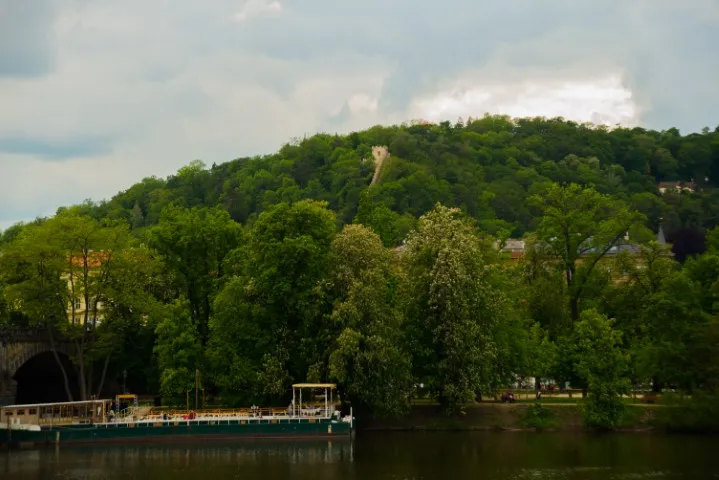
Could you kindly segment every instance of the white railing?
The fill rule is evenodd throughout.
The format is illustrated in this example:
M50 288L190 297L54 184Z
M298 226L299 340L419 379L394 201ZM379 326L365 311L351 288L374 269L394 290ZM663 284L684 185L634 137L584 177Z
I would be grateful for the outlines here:
M237 421L255 423L259 421L276 422L280 421L285 422L289 420L305 420L309 421L339 419L339 412L333 406L327 408L319 407L302 408L294 417L290 409L283 409L261 408L249 409L190 411L154 411L141 415L122 414L126 411L103 423L110 424L192 424L214 422L232 422Z

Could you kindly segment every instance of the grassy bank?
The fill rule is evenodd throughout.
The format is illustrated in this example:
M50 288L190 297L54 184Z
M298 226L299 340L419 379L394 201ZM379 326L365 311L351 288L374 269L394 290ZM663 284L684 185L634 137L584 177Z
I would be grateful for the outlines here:
M544 429L549 430L575 431L584 429L579 404L573 403L542 404L539 409L528 403L504 404L500 403L480 403L466 407L463 413L452 416L445 416L437 405L426 404L414 405L407 415L396 419L376 419L370 418L358 419L358 430L452 431L457 430L505 430L510 431ZM657 407L649 405L629 405L619 429L629 431L642 431L654 428Z

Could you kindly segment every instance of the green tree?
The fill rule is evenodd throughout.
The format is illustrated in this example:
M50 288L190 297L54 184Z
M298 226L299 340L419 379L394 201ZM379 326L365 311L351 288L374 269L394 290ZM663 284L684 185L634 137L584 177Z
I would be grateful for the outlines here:
M417 380L428 384L446 412L456 411L466 402L472 400L478 390L490 391L494 378L494 366L498 354L493 335L505 302L502 292L494 287L495 270L492 264L493 249L490 242L482 240L458 210L437 205L432 211L420 218L417 230L408 237L405 267L407 271L409 304L408 313L412 338L411 348L414 355L413 363Z
M622 340L621 332L615 329L612 320L592 309L583 312L579 321L575 326L577 371L586 381L588 394L583 406L584 421L588 427L603 429L612 429L618 426L623 414L624 405L620 397L628 392L629 383L627 379L628 356L621 348Z
M670 384L687 391L700 386L699 375L701 368L695 349L700 343L701 338L706 334L706 330L710 317L701 307L701 289L699 285L688 278L684 272L675 272L667 277L658 291L651 297L647 306L642 312L642 317L646 327L646 344L642 354L643 368L648 377L653 378L657 390L665 385Z
M230 256L237 263L230 268L240 274L225 285L215 301L216 312L212 320L211 340L213 364L220 386L231 389L231 383L248 386L255 396L267 389L253 372L263 369L263 379L305 380L311 374L327 377L326 365L329 346L333 338L333 331L327 316L330 306L324 284L330 264L329 251L336 229L336 219L323 202L304 200L293 204L279 203L260 215L250 231L248 244ZM279 392L274 386L270 391Z
M536 232L546 250L546 254L558 260L564 275L568 291L570 315L573 321L577 321L580 314L581 301L590 282L591 276L600 261L614 248L621 244L626 234L632 230L636 232L639 228L643 219L641 214L630 210L622 203L591 188L584 188L576 184L562 186L554 184L550 186L544 194L531 196L530 200L542 215Z
M188 391L194 388L195 380L195 370L200 367L202 350L195 324L191 317L189 302L183 299L179 299L156 313L160 317L155 320L157 324L157 339L154 351L157 356L158 365L161 373L160 378L160 391L164 398L176 403L182 399Z
M65 264L61 274L62 280L68 282L62 296L63 305L69 305L69 323L63 330L66 335L73 339L75 346L75 359L81 398L86 399L92 394L95 377L95 366L104 356L102 350L94 348L102 342L102 331L97 328L103 316L102 305L108 301L112 289L110 285L117 275L125 275L129 272L117 269L115 260L129 247L130 239L128 229L125 225L105 225L87 216L78 215L71 209L44 223L43 228L49 229L49 234L64 258Z
M204 345L208 338L208 327L213 299L224 275L224 258L241 243L242 227L231 219L228 213L219 207L208 208L198 207L190 209L171 205L163 210L159 223L149 234L149 245L159 252L178 293L189 301L192 318L195 323L201 341ZM199 166L184 167L190 171Z
M667 246L654 242L649 242L633 255L622 254L617 257L614 267L624 275L623 280L612 287L603 300L603 311L616 320L615 327L623 332L623 348L630 354L630 377L633 385L644 383L656 372L647 366L647 351L651 348L650 327L654 320L646 318L646 311L651 308L666 279L670 278L680 265L673 259ZM653 380L653 385L657 392L661 389L661 382L656 376Z
M360 198L359 208L354 221L359 224L365 225L377 233L386 247L393 247L401 244L416 222L416 218L409 214L401 215L383 204L374 204L367 193Z
M519 348L523 348L523 355L521 372L523 377L535 376L537 389L541 379L549 379L556 366L558 352L555 344L549 339L549 335L538 323L534 323L528 330L523 330L524 335L521 339Z
M214 313L210 323L210 340L208 344L208 363L210 367L210 376L214 384L219 387L224 399L231 404L249 404L265 400L266 389L273 391L271 378L263 379L268 382L263 386L261 377L266 372L279 371L277 364L281 361L282 370L286 371L286 356L275 336L267 310L255 293L253 279L245 277L234 277L226 283L216 297L214 303ZM284 379L285 373L275 376Z
M706 248L709 253L719 254L719 227L715 227L706 234Z
M335 215L326 208L326 203L313 201L301 201L291 205L282 203L263 213L253 227L250 237L248 260L248 275L252 280L258 303L267 315L267 327L274 333L277 343L290 353L291 376L296 379L306 375L311 365L323 364L331 334L323 320L329 306L322 287L329 265L329 248L336 231Z
M56 331L71 339L74 345L73 362L76 368L81 399L86 399L92 394L96 377L95 366L100 361L104 361L100 383L102 387L112 341L106 337L112 330L108 327L99 328L105 317L104 307L134 294L138 296L143 283L123 284L122 279L136 278L140 269L150 267L147 256L135 261L130 260L129 253L132 243L127 226L101 223L91 217L79 215L74 207L64 211L43 223L27 227L4 251L2 258L7 281L6 298L12 308L29 318L32 325L47 327L52 343ZM56 351L53 351L65 379L67 375ZM134 303L137 315L142 312L139 303ZM66 381L66 392L71 399L69 386Z
M557 267L556 261L547 257L544 246L535 236L531 235L525 237L525 246L524 255L518 260L518 267L514 274L520 281L523 288L521 301L526 302L527 315L547 331L551 340L555 340L571 331L572 321L570 315L567 286L562 274Z
M334 304L331 316L334 327L339 333L331 348L329 363L330 377L338 381L342 391L358 409L381 415L393 415L406 411L411 387L411 374L410 355L404 350L403 327L403 317L399 308L398 285L400 278L393 264L390 252L384 248L378 235L359 225L352 225L347 227L333 240L331 248L332 267L330 277L330 287Z
M104 358L96 392L97 399L101 397L112 358L124 357L122 361L117 362L118 371L121 364L124 371L133 366L141 371L139 375L146 376L146 360L151 353L151 347L128 353L124 347L138 348L138 341L146 340L149 330L155 326L147 321L161 306L155 293L162 289L161 263L158 259L156 253L144 246L135 244L117 253L113 260L114 273L108 280L102 306L102 323L96 327L96 342L92 345L93 357L100 359ZM154 335L150 334L150 340L154 340Z
M26 317L31 326L47 329L52 345L52 351L63 378L65 391L68 401L72 401L73 397L67 373L54 344L55 332L67 327L68 322L67 318L65 298L67 285L61 278L65 262L63 252L53 240L50 229L35 225L24 229L10 244L4 246L0 260L0 269L4 284L3 295L8 309Z

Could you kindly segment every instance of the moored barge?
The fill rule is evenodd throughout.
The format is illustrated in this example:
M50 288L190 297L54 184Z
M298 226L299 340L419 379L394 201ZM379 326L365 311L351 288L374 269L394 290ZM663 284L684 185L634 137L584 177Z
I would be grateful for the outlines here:
M339 406L333 399L334 384L294 384L293 389L293 401L288 408L259 408L183 411L171 411L134 405L122 410L112 409L112 400L96 400L73 402L5 406L0 409L0 444L10 446L110 442L129 442L152 441L167 442L212 439L224 440L247 438L324 438L349 439L352 433L354 420L351 413L345 417L340 414ZM324 391L324 396L310 395L310 401L302 402L302 390Z

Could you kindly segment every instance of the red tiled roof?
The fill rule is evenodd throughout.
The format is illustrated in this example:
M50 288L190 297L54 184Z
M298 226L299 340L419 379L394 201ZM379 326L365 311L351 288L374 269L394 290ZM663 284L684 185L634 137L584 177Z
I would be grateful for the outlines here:
M103 261L110 257L108 252L101 251L99 252L90 252L87 257L89 268L95 268L101 266ZM74 256L70 256L69 259L74 266L78 267L82 267L84 264L83 254L79 254Z

